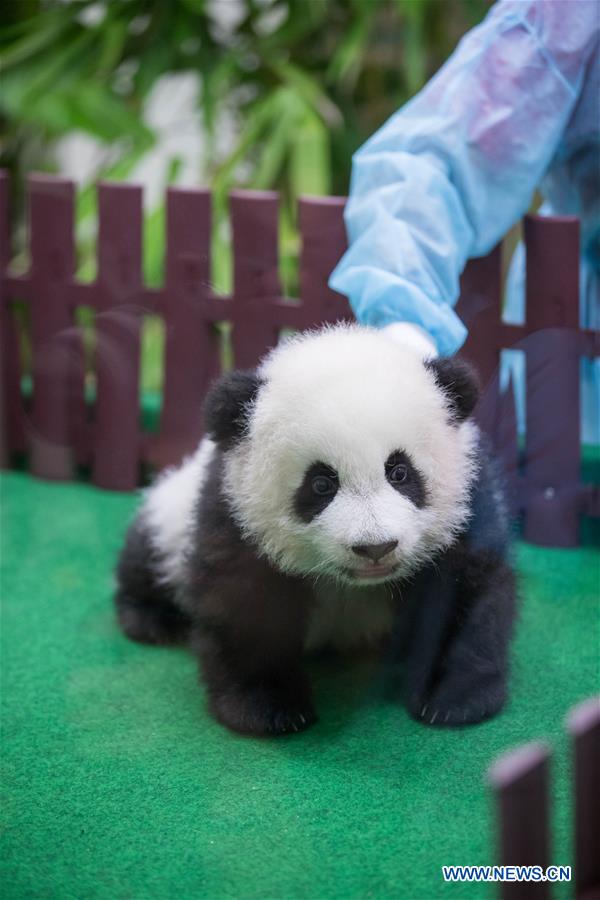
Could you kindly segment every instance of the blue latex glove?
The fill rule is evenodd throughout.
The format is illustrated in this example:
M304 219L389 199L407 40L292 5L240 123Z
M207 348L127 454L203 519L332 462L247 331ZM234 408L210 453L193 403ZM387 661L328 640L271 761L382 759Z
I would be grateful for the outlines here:
M528 209L534 189L540 185L555 212L579 214L582 218L583 249L595 271L593 281L597 288L600 266L600 5L598 0L503 0L494 6L482 24L468 33L445 65L420 93L384 125L354 156L350 196L345 215L350 247L330 278L330 287L348 296L358 321L379 326L400 320L418 324L433 337L441 354L455 353L466 337L466 329L452 308L459 294L459 277L468 258L486 254Z

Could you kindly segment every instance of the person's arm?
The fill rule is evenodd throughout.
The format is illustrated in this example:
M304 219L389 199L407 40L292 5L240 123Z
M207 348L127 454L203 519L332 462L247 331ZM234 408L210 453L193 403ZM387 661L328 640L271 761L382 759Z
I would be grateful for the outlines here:
M400 320L420 326L431 336L442 354L454 353L465 339L466 329L452 308L459 295L459 279L468 258L486 254L527 210L534 191L553 158L580 91L586 65L598 40L598 5L596 0L503 0L494 6L482 24L466 34L449 60L421 92L381 128L354 156L350 195L345 215L350 247L330 277L330 287L348 296L358 321L381 327Z

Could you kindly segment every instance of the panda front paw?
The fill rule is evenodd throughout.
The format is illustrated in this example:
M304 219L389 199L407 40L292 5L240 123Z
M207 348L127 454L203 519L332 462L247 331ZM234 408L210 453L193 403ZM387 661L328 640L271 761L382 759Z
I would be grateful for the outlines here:
M503 684L497 684L491 689L476 691L468 698L447 696L444 690L433 691L429 697L412 697L407 704L408 710L413 717L424 724L436 727L451 727L476 724L486 720L497 714L505 703L505 693Z
M317 717L311 702L282 697L279 692L261 688L253 688L226 693L213 697L210 704L211 712L219 722L237 733L258 736L277 736L301 732L316 722Z
M495 711L489 711L484 707L476 708L472 706L464 708L458 707L447 708L441 707L428 703L424 703L419 711L411 711L413 717L427 725L436 727L469 725L478 723L493 715Z

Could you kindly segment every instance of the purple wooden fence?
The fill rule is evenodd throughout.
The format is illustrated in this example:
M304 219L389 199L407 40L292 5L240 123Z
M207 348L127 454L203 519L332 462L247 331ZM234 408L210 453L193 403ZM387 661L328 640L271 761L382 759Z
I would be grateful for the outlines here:
M553 858L551 850L550 751L543 744L531 743L503 755L489 768L489 778L495 797L498 821L499 866L534 866L565 865ZM594 697L578 705L570 712L567 721L572 751L572 791L573 855L572 878L574 885L572 896L579 900L599 900L600 890L600 697ZM553 896L550 882L515 882L502 882L501 893L502 900L548 900Z
M277 340L281 328L299 329L351 316L346 299L327 288L327 277L344 251L343 198L301 199L299 217L301 240L298 300L283 297L279 276L278 199L275 193L234 192L230 204L234 264L232 296L216 296L210 289L211 196L206 190L170 189L167 193L166 277L161 290L144 287L141 270L142 198L140 187L120 184L99 185L98 278L91 284L74 280L74 186L63 179L34 175L29 180L30 269L25 275L10 274L7 176L0 174L0 341L2 353L0 461L7 466L14 453L28 452L31 471L41 478L72 479L77 465L89 465L95 485L124 491L138 485L141 462L159 468L177 462L195 446L201 434L200 405L208 384L219 370L218 322L231 321L234 359L237 366L250 367ZM580 514L600 515L598 489L580 482L579 366L581 357L600 355L599 334L578 327L578 224L575 219L525 219L527 260L526 323L519 327L501 321L501 249L468 264L463 277L458 311L470 328L463 354L477 365L486 389L478 413L505 463L513 498L524 515L525 538L545 545L572 546L578 542ZM141 324L145 314L159 314L166 325L163 400L158 434L141 431L139 385ZM499 391L498 367L502 348L520 348L527 353L527 425L524 474L520 465L513 391ZM73 314L80 305L94 309L96 399L91 411L85 404L83 342ZM16 300L28 306L32 355L33 395L30 405L24 401L14 311Z

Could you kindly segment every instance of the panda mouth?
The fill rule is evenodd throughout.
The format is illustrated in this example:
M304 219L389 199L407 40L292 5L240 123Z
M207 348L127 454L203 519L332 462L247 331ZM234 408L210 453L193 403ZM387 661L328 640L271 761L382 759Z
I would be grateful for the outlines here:
M384 578L390 576L397 570L398 566L397 564L385 565L374 564L367 567L348 569L347 572L355 579L367 580Z

